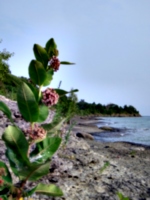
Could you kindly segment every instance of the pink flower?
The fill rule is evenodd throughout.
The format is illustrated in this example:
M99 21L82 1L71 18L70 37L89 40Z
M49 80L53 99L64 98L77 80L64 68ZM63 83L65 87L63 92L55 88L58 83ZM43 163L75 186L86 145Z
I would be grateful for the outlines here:
M48 106L51 106L57 104L58 100L59 100L59 96L54 89L50 88L47 88L46 90L42 92L43 97L42 98L42 102Z
M33 140L41 140L45 139L47 132L48 131L46 131L41 127L40 127L36 124L34 124L34 128L32 129L30 128L26 130L25 131L26 134L30 136L29 137Z
M55 56L53 56L50 61L49 64L50 64L50 68L51 68L55 71L57 71L59 69L60 63L59 59Z

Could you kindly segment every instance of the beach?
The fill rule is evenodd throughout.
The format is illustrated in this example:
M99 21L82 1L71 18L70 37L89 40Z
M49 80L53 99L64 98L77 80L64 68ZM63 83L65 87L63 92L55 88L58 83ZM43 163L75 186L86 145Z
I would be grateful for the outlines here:
M31 188L37 185L37 183L52 184L58 185L62 190L64 194L63 197L48 197L44 195L35 194L31 196L35 200L112 200L119 200L117 194L118 192L122 193L125 197L129 197L130 200L150 200L150 146L138 145L132 143L122 142L107 143L95 141L92 133L99 132L99 134L104 133L104 130L97 128L97 117L74 117L71 121L71 125L67 124L66 127L66 131L63 136L62 144L58 151L54 155L50 163L49 174L45 176L36 182L29 182L27 187ZM25 129L28 125L19 114L16 106L16 102L11 101L3 98L2 100L8 104L13 114L14 121L21 129ZM0 114L0 136L2 136L4 129L11 123L2 112ZM5 156L5 146L3 140L0 140L0 157L9 167L7 158ZM66 142L65 141L67 131L72 124L74 124ZM14 183L18 183L18 179L12 175ZM48 120L52 118L52 113L50 113ZM104 127L109 129L112 127Z
M150 199L150 147L126 142L107 142L105 143L86 138L86 141L89 145L91 149L98 154L103 158L103 162L109 162L109 164L104 170L101 175L101 179L100 183L101 189L103 188L105 195L100 193L97 199L117 199L115 193L120 192L131 199L139 200L142 199ZM74 134L81 133L92 133L97 131L97 119L98 118L94 117L84 118L76 118L76 125L73 129ZM99 130L100 133L103 130ZM105 197L106 194L106 198Z

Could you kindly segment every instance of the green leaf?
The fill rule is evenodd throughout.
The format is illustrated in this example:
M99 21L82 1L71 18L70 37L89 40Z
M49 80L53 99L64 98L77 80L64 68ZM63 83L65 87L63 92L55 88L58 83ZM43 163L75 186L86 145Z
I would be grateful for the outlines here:
M72 63L67 61L61 61L60 64L67 65L72 65L76 63Z
M106 161L103 166L102 168L101 166L100 173L102 173L109 165L110 167L110 162L108 161Z
M39 114L39 110L37 102L35 98L34 94L27 84L23 83L22 83L20 87L18 88L17 97L17 101L20 112L26 121L31 122L36 122L38 118Z
M0 195L0 196L2 199L3 200L9 200L7 196L8 195ZM6 193L6 192L5 191L5 193ZM10 198L10 200L11 200L11 199Z
M50 163L49 161L43 164L38 164L34 163L29 166L29 165L25 168L19 171L19 176L21 179L25 179L26 178L27 180L34 181L38 180L45 175L47 175L49 172Z
M48 86L50 83L52 81L54 72L53 69L49 69L46 73L46 78L43 84L43 86Z
M32 81L36 84L40 86L43 84L46 79L47 75L46 77L46 70L44 68L43 64L40 62L36 60L32 60L29 65L29 74Z
M3 167L4 171L5 171L3 175L0 176L2 176L2 180L4 180L6 184L7 182L9 186L10 185L11 188L12 180L11 175L7 166L4 162L0 161L0 169L1 171ZM5 185L7 184L0 186L0 191L5 190L3 189L7 188L9 187Z
M24 192L23 197L29 197L33 194L35 193L37 186L35 186L35 187Z
M9 160L10 165L14 173L14 174L18 176L20 170L24 169L26 166L30 164L27 156L28 152L28 147L29 149L28 143L24 135L21 130L17 127L12 126L8 126L5 130L4 134L3 134L2 138L4 141L7 148L6 152L6 156Z
M0 101L0 109L8 118L11 122L13 122L12 115L11 111L10 110L4 102Z
M55 197L59 196L63 196L63 193L61 189L57 186L53 184L46 185L41 183L39 183L35 191L37 193L44 194L48 196L52 196Z
M48 138L48 137L46 138L41 142L37 144L37 148L35 150L35 154L33 151L33 155L31 159L35 162L37 163L40 162L44 162L51 158L58 149L61 143L61 138L59 137L52 137Z
M35 58L42 63L43 63L44 68L45 68L46 70L47 66L49 60L48 55L45 49L39 45L38 44L34 44L33 50L34 52Z
M129 200L129 198L124 196L122 193L118 192L117 191L117 196L118 196L120 200Z
M58 89L53 89L61 96L69 93L78 92L78 89L71 90L70 92L64 91L66 90Z
M44 129L48 131L47 133L49 137L51 134L55 134L59 129L60 131L60 129L65 121L66 121L66 118L65 118L61 119L61 120L54 123L47 124L43 124L41 125Z
M29 146L27 141L23 133L18 127L12 126L8 126L5 130L3 135L2 136L3 141L4 139L5 144L7 147L7 148L12 150L12 152L14 152L17 156L18 158L23 160L28 163L28 161L29 161L27 156L28 152L28 150Z
M49 170L50 163L49 161L46 163L42 164L30 162L31 161L27 160L28 158L25 160L20 153L21 152L17 153L15 148L14 152L13 150L8 148L6 154L9 160L11 168L15 175L19 177L22 180L26 179L29 180L33 181L38 180L45 175L48 174ZM24 145L22 144L21 143L20 148ZM20 154L20 158L19 156Z
M69 140L70 136L70 134L72 130L76 123L77 122L73 122L69 127L68 131L66 133L64 138L65 140L63 141L64 143L65 146Z
M48 116L49 112L49 111L48 107L44 105L40 105L39 108L39 116L37 122L42 122L46 120Z
M39 101L39 89L37 87L30 83L26 83L32 91L34 95L37 102Z
M53 55L57 56L58 54L57 50L57 46L53 38L49 39L51 40L47 40L49 41L47 42L45 47L49 57L50 59Z
M12 149L7 148L6 153L5 153L7 158L8 158L10 166L13 172L16 176L19 176L19 170L22 170L26 165L25 161L21 158L20 157L19 155L15 153Z

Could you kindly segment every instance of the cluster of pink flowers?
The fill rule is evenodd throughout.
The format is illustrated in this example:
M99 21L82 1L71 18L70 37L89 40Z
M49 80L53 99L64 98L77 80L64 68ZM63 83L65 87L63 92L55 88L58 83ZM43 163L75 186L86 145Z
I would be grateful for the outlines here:
M40 127L36 124L35 124L33 129L30 128L30 129L25 130L25 133L33 140L37 140L44 139L46 137L47 131L46 131L41 127Z
M59 59L55 56L53 56L49 62L51 68L55 71L57 71L59 69L60 63Z
M54 89L50 88L47 88L46 90L42 92L42 102L48 106L51 106L57 104L58 100L59 100L59 96Z

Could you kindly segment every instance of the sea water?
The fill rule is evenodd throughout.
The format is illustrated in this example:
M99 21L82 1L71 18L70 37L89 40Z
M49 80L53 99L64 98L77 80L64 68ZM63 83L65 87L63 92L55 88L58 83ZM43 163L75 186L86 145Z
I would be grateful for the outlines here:
M116 128L116 130L114 131L106 131L98 134L98 133L94 136L96 140L98 140L106 142L112 142L123 141L136 143L150 146L150 116L145 116L141 117L104 117L100 118L97 124L98 127L100 127L104 126Z

